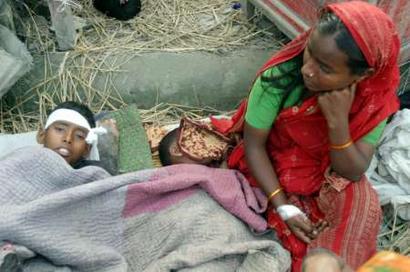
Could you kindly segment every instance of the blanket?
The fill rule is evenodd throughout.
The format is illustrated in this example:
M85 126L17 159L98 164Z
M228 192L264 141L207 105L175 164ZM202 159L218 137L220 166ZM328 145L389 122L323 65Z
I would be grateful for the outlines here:
M394 210L399 216L405 220L410 220L410 149L408 140L410 136L410 109L403 109L395 114L393 119L386 127L380 140L379 146L376 151L369 168L366 174L379 195L380 201L382 205L391 204Z
M14 152L0 160L0 239L3 243L3 249L18 255L18 262L24 271L207 271L287 271L290 265L289 255L275 240L273 234L257 234L267 229L266 221L259 215L266 207L266 199L261 192L252 190L241 174L232 170L213 169L197 165L178 165L154 170L145 170L112 177L102 168L91 166L74 171L56 152L40 147L28 147ZM3 258L3 260L17 260L14 258Z

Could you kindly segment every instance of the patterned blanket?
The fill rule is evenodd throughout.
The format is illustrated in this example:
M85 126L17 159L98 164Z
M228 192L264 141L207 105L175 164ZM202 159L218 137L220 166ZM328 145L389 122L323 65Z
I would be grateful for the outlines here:
M91 166L74 171L57 153L41 147L31 147L18 150L0 160L0 239L3 243L0 256L0 265L8 271L18 271L16 266L25 271L211 271L286 271L290 265L289 254L276 242L273 234L254 234L266 230L266 221L258 214L266 208L266 201L261 192L253 190L239 173L231 170L213 169L195 165L181 165L158 169L140 171L118 176L111 176L101 168Z

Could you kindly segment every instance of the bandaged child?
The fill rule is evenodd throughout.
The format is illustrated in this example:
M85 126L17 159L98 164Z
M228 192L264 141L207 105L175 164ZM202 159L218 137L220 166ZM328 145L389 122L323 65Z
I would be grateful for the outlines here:
M196 122L186 118L182 119L179 127L167 133L160 142L158 148L159 156L162 166L186 163L189 164L199 164L211 167L222 168L227 168L225 159L230 150L239 139L233 138L228 138L212 129L211 125L203 122Z
M71 101L67 101L56 106L49 115L44 128L40 128L37 135L37 140L39 144L43 144L47 148L53 150L66 160L75 170L83 167L92 165L97 166L101 166L99 162L99 155L97 147L98 139L98 135L106 132L104 128L96 128L96 124L93 113L87 106Z

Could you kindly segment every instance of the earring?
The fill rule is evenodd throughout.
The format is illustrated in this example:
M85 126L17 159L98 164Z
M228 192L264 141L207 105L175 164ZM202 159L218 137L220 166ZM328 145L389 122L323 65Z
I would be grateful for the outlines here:
M311 78L314 76L313 72L312 74L311 72L308 76Z

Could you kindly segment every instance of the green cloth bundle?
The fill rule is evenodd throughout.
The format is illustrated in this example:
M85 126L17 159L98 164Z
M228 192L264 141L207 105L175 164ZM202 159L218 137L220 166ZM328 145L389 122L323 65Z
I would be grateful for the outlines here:
M121 174L145 169L154 168L151 152L145 130L144 130L138 109L134 104L125 108L115 112L112 115L116 121L116 124L119 131L119 144L118 167L118 173Z

